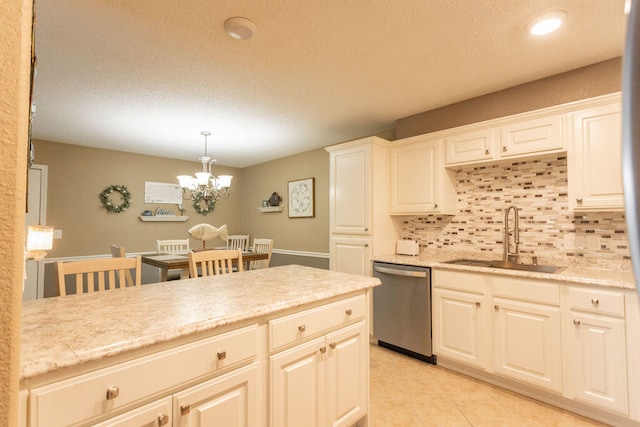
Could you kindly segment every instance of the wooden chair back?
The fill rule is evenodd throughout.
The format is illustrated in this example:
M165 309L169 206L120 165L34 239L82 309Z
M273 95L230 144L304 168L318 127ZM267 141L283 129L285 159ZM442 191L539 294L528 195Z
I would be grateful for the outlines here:
M227 249L240 249L245 252L248 251L249 245L250 235L228 235L227 238Z
M171 240L157 240L157 253L176 254L187 254L189 251L189 239L175 239Z
M124 247L123 246L115 245L111 245L111 249L112 257L115 258L126 258L126 252ZM125 273L126 285L127 287L132 286L134 286L134 283L132 275L130 270L126 270Z
M261 239L255 238L253 242L253 247L252 252L259 253L268 253L268 258L264 260L251 261L249 268L251 270L257 269L268 268L270 263L270 260L273 248L273 239Z
M75 275L75 293L94 293L92 292L126 287L126 272L135 269L135 280L133 280L133 286L141 286L141 257L137 256L134 258L123 258L121 257L69 262L57 262L58 280L60 296L67 295L65 277L69 275Z
M189 261L190 277L194 278L199 276L198 269L201 276L207 276L232 273L234 270L240 272L244 270L242 259L242 252L239 248L234 250L207 250L195 252L189 252ZM237 269L234 269L234 264Z

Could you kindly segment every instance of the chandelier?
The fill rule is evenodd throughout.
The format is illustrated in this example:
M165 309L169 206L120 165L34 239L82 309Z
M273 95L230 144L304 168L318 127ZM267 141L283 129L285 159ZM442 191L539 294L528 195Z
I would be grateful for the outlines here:
M233 177L229 175L224 175L216 176L212 174L212 164L217 161L208 156L207 149L207 138L211 133L207 131L200 132L205 138L205 149L204 156L199 158L202 163L202 172L196 172L195 177L187 175L178 175L179 184L182 189L182 198L186 200L203 200L208 201L212 199L215 200L226 199L230 197L229 189L231 181Z

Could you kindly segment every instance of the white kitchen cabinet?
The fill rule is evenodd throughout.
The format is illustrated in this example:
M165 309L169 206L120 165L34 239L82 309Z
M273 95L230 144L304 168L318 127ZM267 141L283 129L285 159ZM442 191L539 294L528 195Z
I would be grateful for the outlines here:
M339 242L346 238L369 238L368 247L361 246L359 255L354 254L358 249L353 246L346 247L331 242L330 249L330 270L346 272L361 271L371 273L371 256L386 255L395 252L396 232L389 213L389 141L376 137L370 137L325 148L330 154L330 229L332 242ZM359 264L355 265L343 260L336 251L342 251L351 260Z
M324 426L351 426L366 414L368 398L368 384L366 372L368 372L368 343L366 327L363 321L317 338L276 354L270 357L271 387L271 427Z
M455 172L444 168L444 143L443 139L433 140L426 140L424 136L418 136L397 141L390 151L391 161L390 173L391 179L391 186L390 190L391 204L390 211L392 215L424 214L428 213L443 214L456 214Z
M577 288L570 289L570 320L571 336L570 347L574 398L607 409L623 414L628 414L627 367L624 309L624 297L623 293L598 290Z
M494 372L527 382L557 392L562 392L562 368L560 355L562 347L561 340L560 308L556 307L498 298L493 298L494 316L493 320L494 360Z
M372 266L371 261L372 255L371 246L371 238L363 238L339 236L331 238L330 261L333 270L347 273L365 275L371 275L371 270Z
M218 425L244 427L255 427L259 425L258 414L257 390L258 386L258 365L254 363L248 366L235 370L230 373L208 381L173 395L173 411L175 420L174 427L202 427Z
M172 401L171 397L167 397L153 402L101 423L95 424L94 427L132 427L147 426L160 427L172 425Z
M568 158L568 194L570 211L618 211L624 209L624 201L622 183L621 147L622 141L621 129L622 123L620 101L615 103L586 109L574 112L569 115L572 128Z
M481 295L444 289L434 288L432 292L433 298L433 353L440 357L447 357L480 368L485 368L485 331L484 314L487 308L483 306L483 299Z
M444 134L446 157L446 166L450 167L532 156L566 151L566 146L563 134L563 119L561 114L533 112L510 117L480 123L449 130Z

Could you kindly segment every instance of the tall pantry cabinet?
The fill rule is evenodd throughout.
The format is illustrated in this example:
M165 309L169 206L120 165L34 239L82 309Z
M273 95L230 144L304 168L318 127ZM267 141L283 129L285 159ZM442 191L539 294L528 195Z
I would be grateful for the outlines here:
M397 236L389 213L390 205L390 142L378 137L369 137L325 148L330 154L330 270L371 276L371 257L394 253Z

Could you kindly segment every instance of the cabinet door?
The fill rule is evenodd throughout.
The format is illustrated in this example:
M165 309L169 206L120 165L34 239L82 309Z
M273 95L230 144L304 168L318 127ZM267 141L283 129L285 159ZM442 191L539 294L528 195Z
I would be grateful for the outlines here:
M546 306L515 301L495 298L493 323L494 337L494 368L497 373L521 380L560 393L562 389L561 340L560 313L559 307Z
M174 416L176 420L175 426L185 427L208 426L253 427L257 426L258 410L257 394L258 380L258 365L254 364L235 370L230 373L203 383L174 395Z
M331 248L330 269L333 271L355 274L371 276L371 256L372 252L371 247L371 239L345 238L333 238L331 241Z
M330 174L330 204L332 211L330 216L332 233L363 234L371 234L371 145L365 145L337 151L331 153Z
M562 151L563 149L562 116L556 115L548 117L521 122L503 126L500 128L501 158L519 157L524 155L541 154Z
M625 326L624 319L593 316L571 311L573 333L571 343L571 357L573 373L574 399L580 400L624 414L628 414Z
M453 359L476 367L485 368L484 346L486 330L484 318L483 296L474 294L435 288L433 292L433 350L436 355Z
M109 420L98 424L94 424L94 427L138 427L143 426L154 427L171 426L172 402L171 396L132 410Z
M622 182L621 151L621 104L610 105L583 110L570 115L573 122L573 134L568 159L568 185L570 209L577 211L602 211L623 210L624 204Z
M364 322L360 322L354 325L344 328L327 336L328 349L327 356L327 415L328 425L335 427L345 427L353 425L356 421L366 414L368 398L368 338Z
M483 130L475 131L449 137L445 139L445 163L447 166L460 165L490 160L494 159L494 148L497 144L497 133L495 129L485 129Z
M270 427L320 427L326 424L325 412L326 400L325 354L327 350L324 336L270 357L270 413Z
M438 208L438 202L436 167L443 167L438 161L438 145L433 142L420 142L392 148L390 153L391 157L391 214L435 212Z

